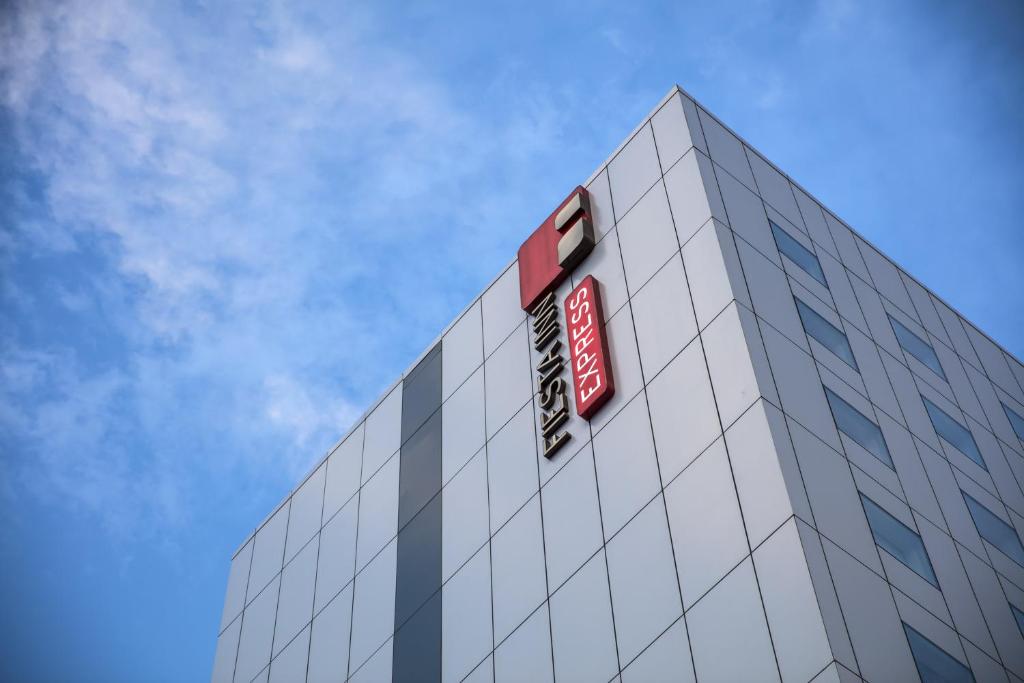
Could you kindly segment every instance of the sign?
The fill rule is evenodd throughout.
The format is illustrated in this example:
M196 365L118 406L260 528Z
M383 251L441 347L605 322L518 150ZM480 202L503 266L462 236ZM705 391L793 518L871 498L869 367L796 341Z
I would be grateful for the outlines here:
M566 383L564 377L564 358L561 352L559 309L553 292L549 292L531 312L534 348L539 352L545 352L537 366L539 402L539 426L544 446L544 457L550 458L571 439L571 435L562 428L569 418L569 406Z
M611 371L599 284L592 275L588 275L570 293L564 301L568 332L568 341L577 413L588 421L614 394L614 382Z
M549 459L571 439L571 434L565 429L569 416L568 382L564 376L565 362L561 332L561 309L556 301L555 290L589 254L596 244L588 191L579 185L524 242L518 252L521 306L532 318L533 346L542 355L536 367L539 405L538 426L542 438L544 456ZM614 390L598 281L588 274L572 291L563 303L567 322L570 363L577 413L587 421L613 396Z
M590 212L589 193L582 187L577 187L541 225L531 234L518 251L521 303L522 310L529 311L534 309L545 295L559 286L572 271L592 250L596 242Z

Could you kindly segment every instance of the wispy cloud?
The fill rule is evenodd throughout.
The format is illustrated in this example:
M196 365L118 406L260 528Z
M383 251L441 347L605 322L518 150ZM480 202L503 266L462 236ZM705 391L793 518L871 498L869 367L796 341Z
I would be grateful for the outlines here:
M480 168L500 163L511 169L560 141L567 116L544 98L528 102L523 114L492 122L460 103L440 81L387 41L373 39L381 29L368 12L315 16L278 2L255 8L245 22L218 22L213 8L200 4L187 13L163 4L70 1L53 6L27 3L4 16L3 97L25 172L13 191L29 198L9 214L7 259L88 257L88 267L56 274L52 289L72 317L94 305L88 338L58 335L59 315L38 309L39 295L18 301L17 291L31 292L13 271L5 278L5 317L13 323L49 329L41 343L11 330L3 336L4 371L19 380L7 392L2 422L9 457L2 462L28 496L58 489L51 503L79 505L108 520L129 520L143 514L170 525L189 516L189 486L208 472L239 467L248 476L293 480L345 428L389 378L381 373L410 350L400 340L429 337L452 305L443 285L422 287L438 276L425 252L440 255L458 278L477 278L482 255L501 253L511 236L495 232L492 221L505 199L474 188ZM160 496L132 496L140 480L159 488ZM108 367L111 344L119 349L115 368ZM368 366L363 360L374 353L382 362Z
M812 17L809 29L824 31L828 33L836 33L845 28L856 15L858 10L857 4L852 0L818 0L813 4Z
M12 0L0 9L0 510L0 556L11 561L0 595L6 608L0 627L16 655L0 664L0 678L127 680L201 678L209 669L228 550L502 265L549 206L601 161L673 82L679 82L813 192L999 338L1019 345L1020 273L1020 106L1020 3L973 5L875 2L603 4L587 11L557 2L499 9L487 4L158 0ZM991 284L968 276L980 268L1003 282L997 297ZM74 602L27 622L63 596ZM157 613L170 617L136 629L137 619ZM154 592L153 577L174 588Z
M131 519L139 513L139 498L133 494L131 483L132 464L122 446L117 443L117 431L128 427L118 407L128 389L127 377L115 370L85 378L73 356L66 352L8 351L0 364L0 422L5 442L4 467L13 494L28 494L48 504L75 512L94 513L111 532L126 533ZM108 505L111 500L119 501L117 506Z

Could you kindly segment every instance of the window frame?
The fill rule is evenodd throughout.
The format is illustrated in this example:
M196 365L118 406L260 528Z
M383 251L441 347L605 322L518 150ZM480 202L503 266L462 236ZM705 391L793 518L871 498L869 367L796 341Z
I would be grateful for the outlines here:
M837 327L798 297L794 296L799 318L806 334L832 353L859 374L859 369L849 339L843 330ZM804 314L805 310L810 316L814 316L815 323L821 323L829 328L841 337L849 357L837 352L834 348L809 330Z
M947 377L932 344L923 339L901 322L887 312L886 314L888 318L895 337L901 349L912 356L942 379L948 382ZM930 352L930 357L923 357L919 355L920 349L915 351L904 342L906 334Z
M1024 610L1021 610L1011 603L1009 603L1010 608L1013 615L1017 623L1019 629L1023 637L1024 635Z
M961 489L961 493L977 532L982 539L1001 552L1005 556L1024 568L1024 544L1013 525L1008 523L975 498ZM1007 530L1016 542L1016 548L1009 548L1015 552L1009 552L1002 540L996 541L984 532L978 521L978 516L975 512L981 512L983 516L987 515L985 527L990 528L988 522L994 523L998 528Z
M880 505L862 492L858 492L861 499L862 508L875 544L877 546L937 589L941 590L938 579L921 535L886 510ZM912 556L897 545L898 541L891 536L886 536L878 530L872 520L883 521L881 517L871 514L874 509L886 517L884 521L893 523L915 539L923 556L927 566L922 568L916 567L907 560Z
M920 679L924 683L931 683L940 679L926 678L926 671L935 667L930 666L926 669L922 669L922 662L926 665L936 664L936 655L939 662L956 667L954 672L957 676L951 680L961 680L965 683L977 683L970 667L951 655L933 641L922 634L904 621L902 621L905 636ZM931 655L930 661L923 662L919 657ZM946 675L940 681L948 681L952 679ZM950 673L947 668L945 673Z
M934 430L938 436L985 470L989 471L971 430L922 394L921 398ZM958 445L955 440L940 431L940 427L936 420L935 412L950 422L953 428L958 427L963 430L973 447L973 453L966 451ZM959 433L951 436L963 437Z
M1005 403L1005 402L999 401L1009 422L1012 430L1016 435L1020 441L1024 442L1024 417L1011 408Z
M786 257L816 281L828 290L829 286L819 260L815 253L804 245L773 221L768 219L776 246L780 253ZM815 272L793 255L793 251L805 260L807 256L812 259L817 272Z
M847 436L881 462L895 472L895 466L883 433L879 425L829 388L823 385L827 400L835 425L839 432ZM842 427L837 413L836 406L833 402L833 397L844 406L854 413L854 419L859 418L873 427L878 432L884 452L884 458L871 447L861 442L859 438Z

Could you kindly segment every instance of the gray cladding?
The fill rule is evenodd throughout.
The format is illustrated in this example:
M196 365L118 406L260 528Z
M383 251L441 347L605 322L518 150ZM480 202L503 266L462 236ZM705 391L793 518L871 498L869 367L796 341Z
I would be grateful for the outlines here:
M442 482L442 344L438 343L403 380L399 491L399 528L397 540L397 564L392 675L394 681L440 681L441 660L442 498L439 494Z
M1024 366L867 242L677 87L588 180L597 246L555 293L561 299L588 274L600 281L616 395L588 422L571 412L571 445L545 459L538 430L534 350L519 299L519 264L514 260L241 546L231 562L212 680L383 681L766 681L947 680L1024 680L1024 488Z

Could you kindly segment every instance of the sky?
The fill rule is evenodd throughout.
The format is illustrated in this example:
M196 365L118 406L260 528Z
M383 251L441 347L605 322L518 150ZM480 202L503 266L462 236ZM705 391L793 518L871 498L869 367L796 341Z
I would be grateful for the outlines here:
M513 256L519 244L571 188L586 178L676 82L840 216L1019 358L1024 356L1024 125L1024 4L889 1L687 2L209 2L205 0L0 0L0 602L0 679L26 681L201 681L209 678L231 553L361 414Z

